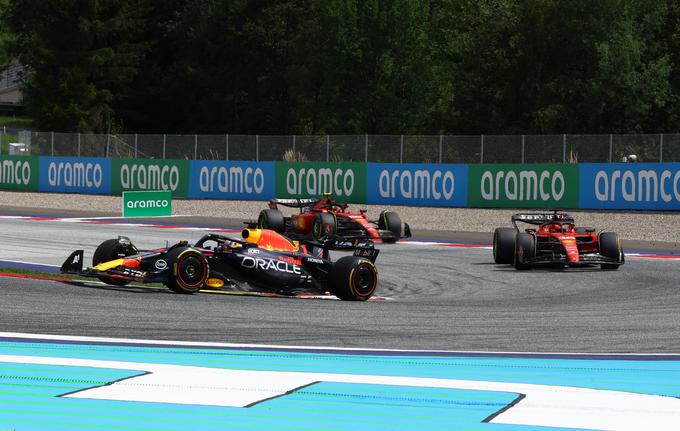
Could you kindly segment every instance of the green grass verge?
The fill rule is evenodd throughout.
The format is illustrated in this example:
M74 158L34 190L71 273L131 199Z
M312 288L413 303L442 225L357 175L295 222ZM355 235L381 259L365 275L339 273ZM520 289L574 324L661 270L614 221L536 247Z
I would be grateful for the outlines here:
M0 272L5 273L34 276L49 277L53 277L73 279L79 279L83 278L72 274L65 274L49 272L36 270L32 270L20 268L10 267L0 267Z
M34 270L10 267L0 267L0 273L4 273L22 275L42 277L62 278L77 281L89 282L94 281L100 281L93 278L87 278L73 274L65 274ZM144 287L165 288L164 284L156 283L144 283ZM139 285L139 283L130 283L133 284Z

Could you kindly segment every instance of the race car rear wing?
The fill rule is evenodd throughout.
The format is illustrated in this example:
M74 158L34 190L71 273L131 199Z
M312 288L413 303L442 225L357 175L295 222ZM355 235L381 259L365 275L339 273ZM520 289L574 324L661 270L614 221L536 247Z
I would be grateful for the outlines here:
M313 205L319 201L318 199L305 198L283 199L277 199L271 199L269 205L271 209L276 209L276 205L280 205L292 208L302 208Z
M534 225L540 225L546 223L574 223L574 218L569 214L562 212L555 211L552 213L521 213L512 215L511 220L514 227L517 228L516 222L521 222Z

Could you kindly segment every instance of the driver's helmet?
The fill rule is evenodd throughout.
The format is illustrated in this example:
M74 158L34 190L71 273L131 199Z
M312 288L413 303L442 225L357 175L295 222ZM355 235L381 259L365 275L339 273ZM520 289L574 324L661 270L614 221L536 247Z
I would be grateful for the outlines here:
M548 226L548 230L551 232L561 232L562 230L562 225L558 223L552 223Z

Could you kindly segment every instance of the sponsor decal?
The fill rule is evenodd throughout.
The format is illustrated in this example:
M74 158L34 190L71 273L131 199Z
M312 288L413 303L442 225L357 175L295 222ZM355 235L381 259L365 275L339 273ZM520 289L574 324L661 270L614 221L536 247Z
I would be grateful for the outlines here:
M122 273L127 276L135 277L140 278L144 277L145 273L145 272L129 268L130 267L123 267L122 269Z
M299 275L301 274L301 270L300 266L279 260L258 258L246 256L241 260L241 266L245 268L252 269L272 270L287 273Z
M190 161L190 172L189 197L228 199L261 200L272 199L274 195L274 187L275 173L274 162L238 162L216 161Z
M40 158L40 172L39 191L107 194L111 193L111 159L101 158L42 157L41 157Z
M366 165L362 163L313 163L309 162L301 163L276 162L276 196L284 198L309 197L319 197L327 192L346 202L365 203L366 192L365 188L366 180Z
M566 164L495 164L493 165L469 165L468 194L468 205L472 207L512 207L535 208L557 207L564 208L576 208L578 204L578 165Z
M165 208L170 206L170 202L167 200L162 200L159 199L155 200L146 200L130 201L126 202L125 206L130 209L139 208Z
M680 210L680 163L642 163L638 164L622 163L615 164L584 164L580 166L581 171L580 192L580 204L582 208L617 209Z
M151 191L155 190L170 191L175 196L186 196L189 182L189 162L185 160L158 160L136 159L112 159L113 176L112 183L112 193L118 194L124 191Z
M307 257L307 262L319 264L323 264L323 260L315 258L310 258L312 257L308 258Z
M167 266L168 266L166 261L162 259L158 259L155 263L154 265L156 269L161 270L163 270L167 268Z
M0 185L4 188L9 188L6 186L27 186L31 184L32 170L31 163L26 159L3 158L0 163Z
M367 167L366 182L368 203L375 204L393 204L423 206L449 206L454 207L466 206L467 200L467 166L463 165L443 164L439 165L429 164L391 164L369 163Z
M177 190L179 183L179 170L177 166L139 165L135 164L131 165L126 164L121 167L120 174L122 188L129 189L154 190Z
M172 215L171 200L171 192L167 191L133 191L133 192L123 192L123 217L168 216Z

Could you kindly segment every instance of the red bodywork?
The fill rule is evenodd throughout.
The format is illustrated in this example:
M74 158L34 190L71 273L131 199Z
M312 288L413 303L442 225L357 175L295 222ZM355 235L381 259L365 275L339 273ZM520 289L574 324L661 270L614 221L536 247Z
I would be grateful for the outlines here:
M578 263L580 260L579 248L577 243L581 243L581 252L597 252L597 246L598 240L596 232L577 233L575 229L575 225L572 223L561 224L557 223L544 223L536 229L527 229L526 232L534 232L538 241L542 238L546 240L551 238L560 242L565 249L569 263Z
M292 214L290 218L292 229L301 234L309 234L312 229L314 219L318 213L333 213L338 218L343 218L351 220L359 224L367 233L369 237L379 239L380 235L375 223L368 221L367 211L361 208L358 213L354 213L348 212L348 204L344 203L339 203L329 196L325 196L312 205L301 212ZM276 202L269 202L269 209L278 209Z

